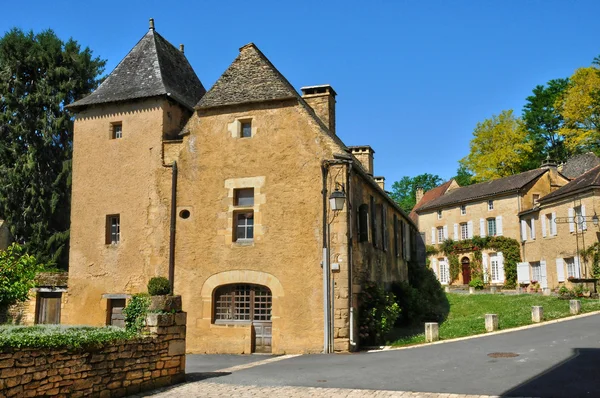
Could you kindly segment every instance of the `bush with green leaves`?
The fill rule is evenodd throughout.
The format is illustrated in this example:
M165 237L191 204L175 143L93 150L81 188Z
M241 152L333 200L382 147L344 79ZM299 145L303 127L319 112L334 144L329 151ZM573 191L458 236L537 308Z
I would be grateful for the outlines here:
M30 289L35 288L35 278L38 273L44 270L44 265L39 263L35 257L26 253L24 247L16 243L12 243L6 250L0 251L0 309L5 308L16 303L26 301L28 298Z
M53 349L60 348L78 349L83 348L98 348L103 346L108 343L128 340L136 337L136 334L117 327L101 327L79 326L51 325L21 326L13 326L5 325L0 327L0 349L11 348L49 348Z
M394 294L390 292L386 292L383 288L378 286L374 283L368 282L359 295L360 308L359 313L359 337L362 345L367 345L378 344L384 342L385 336L392 328L401 312L399 305L396 303Z
M473 287L478 290L482 290L483 289L485 285L483 280L481 278L477 277L470 280L469 285L471 287Z
M132 295L132 297L124 310L126 330L131 332L140 333L145 326L145 321L150 303L150 295L143 293Z
M147 287L148 293L152 296L163 295L167 295L171 294L171 290L170 283L168 279L163 277L154 277L149 280Z

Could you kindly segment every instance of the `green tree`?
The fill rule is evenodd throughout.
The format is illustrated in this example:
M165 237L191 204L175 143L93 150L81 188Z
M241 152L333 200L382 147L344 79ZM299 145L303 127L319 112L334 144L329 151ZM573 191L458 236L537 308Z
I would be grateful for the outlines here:
M391 196L405 212L410 212L416 204L416 191L419 187L426 191L434 188L441 184L443 181L439 176L426 173L413 177L404 176L400 181L393 182Z
M68 242L70 218L70 200L73 118L65 106L89 93L99 85L98 77L104 70L105 61L93 57L90 48L81 49L79 44L71 38L64 43L50 29L37 34L13 28L0 39L0 214L7 222L15 240L24 244L28 252L42 261L66 267L68 262Z
M459 166L457 170L457 174L453 178L458 184L460 186L467 186L476 183L473 173L471 173L465 165L459 162Z
M537 168L548 156L556 161L566 161L569 156L569 151L565 148L563 136L558 133L563 124L563 117L555 106L556 102L562 97L568 87L569 83L569 79L555 79L549 81L546 86L542 85L536 86L533 91L533 95L526 98L526 103L523 109L523 116L524 126L528 134L528 139L533 145L533 150L529 162L529 169Z
M512 110L503 111L498 115L494 115L490 118L478 123L473 133L473 138L470 143L470 153L459 162L474 172L477 181L487 181L519 173L528 170L528 163L533 150L533 144L527 140L527 132L521 119L515 116Z
M28 300L29 290L35 286L35 278L38 272L43 270L44 266L39 263L34 256L28 255L22 245L14 243L4 251L0 251L0 315L4 315L5 311L7 307L16 303Z

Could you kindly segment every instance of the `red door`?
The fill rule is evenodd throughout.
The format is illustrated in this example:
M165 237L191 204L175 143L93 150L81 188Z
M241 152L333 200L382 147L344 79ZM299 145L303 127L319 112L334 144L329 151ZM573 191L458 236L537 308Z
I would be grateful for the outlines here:
M463 284L468 285L471 280L470 260L466 257L464 257L461 262L462 264L462 268Z

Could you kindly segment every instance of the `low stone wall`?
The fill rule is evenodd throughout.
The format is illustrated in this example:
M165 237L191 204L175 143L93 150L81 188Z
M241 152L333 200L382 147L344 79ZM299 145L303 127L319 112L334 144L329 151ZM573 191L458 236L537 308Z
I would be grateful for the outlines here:
M150 335L142 338L113 344L94 350L11 349L0 352L0 397L25 397L48 396L71 397L120 397L180 382L185 379L185 360L186 312L164 314L150 314L147 318L147 329Z

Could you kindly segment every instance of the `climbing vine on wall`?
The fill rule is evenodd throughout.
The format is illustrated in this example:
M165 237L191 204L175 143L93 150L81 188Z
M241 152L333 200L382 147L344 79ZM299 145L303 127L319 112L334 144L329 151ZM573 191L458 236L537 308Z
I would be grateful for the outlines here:
M460 272L459 254L467 252L473 252L473 258L471 265L471 269L473 278L481 278L483 281L482 258L482 250L485 249L503 253L504 261L505 287L512 287L516 286L517 274L517 263L521 262L520 251L520 245L518 241L514 239L501 236L495 237L474 237L471 239L456 241L449 239L440 244L439 251L444 253L448 257L451 281L455 281L458 277Z

